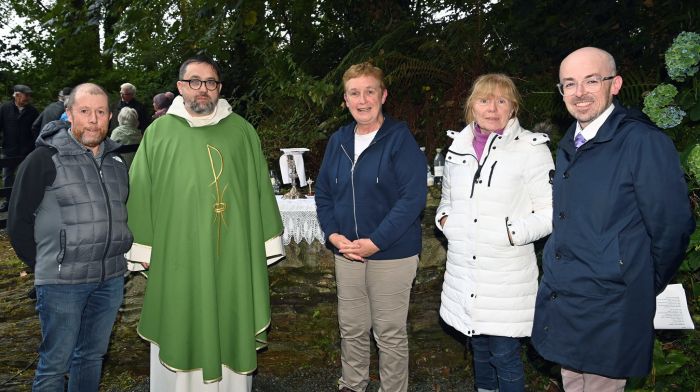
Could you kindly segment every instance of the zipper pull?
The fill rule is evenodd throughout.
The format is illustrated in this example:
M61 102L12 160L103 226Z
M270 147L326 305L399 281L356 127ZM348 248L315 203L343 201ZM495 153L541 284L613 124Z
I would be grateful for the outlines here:
M62 271L61 270L61 268L62 264L59 264L58 267L58 272Z

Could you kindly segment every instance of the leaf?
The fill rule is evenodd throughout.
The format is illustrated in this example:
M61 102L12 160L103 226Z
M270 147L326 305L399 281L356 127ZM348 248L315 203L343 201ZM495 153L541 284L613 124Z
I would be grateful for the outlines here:
M700 269L700 251L691 251L686 257L680 266L679 271L686 272L694 272Z
M690 361L690 358L681 351L673 348L669 349L667 353L664 352L661 342L657 339L655 342L653 354L653 364L655 376L665 376L672 375Z
M690 238L689 247L688 249L699 250L700 248L700 228L696 228L696 230L691 234Z
M691 121L700 121L700 100L699 100L695 102L695 105L687 109L687 113L688 117Z
M244 25L247 27L253 26L257 23L258 17L257 12L256 12L252 10L248 12L247 12L244 19Z

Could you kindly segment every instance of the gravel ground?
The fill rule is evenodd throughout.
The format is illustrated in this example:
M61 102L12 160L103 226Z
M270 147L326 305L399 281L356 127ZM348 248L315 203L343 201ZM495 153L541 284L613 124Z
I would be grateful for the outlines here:
M257 374L254 379L253 392L297 392L304 391L315 392L317 391L337 391L336 381L337 375L334 371L313 369L301 369L289 375L282 377L271 375ZM419 392L464 392L469 391L466 380L454 376L440 380L411 380L408 391ZM110 390L107 392L149 392L148 383L144 382L127 391L121 390ZM379 382L373 379L365 392L377 392L379 388Z

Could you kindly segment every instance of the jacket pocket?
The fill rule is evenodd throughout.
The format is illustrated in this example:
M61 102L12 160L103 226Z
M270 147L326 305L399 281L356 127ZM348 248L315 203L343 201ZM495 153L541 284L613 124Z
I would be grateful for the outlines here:
M451 236L450 230L452 226L450 224L448 227L448 221L450 221L450 217L448 216L445 220L444 224L442 228L442 232L446 239L450 240Z
M490 187L491 183L491 182L495 168L495 167L498 162L499 161L496 161L492 164L489 175L488 180L487 186Z
M59 235L59 251L57 255L56 259L58 266L58 270L60 271L65 256L66 248L66 234L65 229L61 229Z
M511 233L511 224L509 221L509 217L505 217L505 228L508 241L511 246L515 246Z

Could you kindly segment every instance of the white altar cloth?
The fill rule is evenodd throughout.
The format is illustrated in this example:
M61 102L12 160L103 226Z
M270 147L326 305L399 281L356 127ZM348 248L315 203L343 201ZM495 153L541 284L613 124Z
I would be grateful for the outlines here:
M289 199L283 199L282 196L276 196L277 201L281 215L284 227L284 232L282 238L284 245L288 245L293 241L298 244L304 239L308 244L318 239L322 244L326 241L319 224L316 212L316 207L314 198Z

